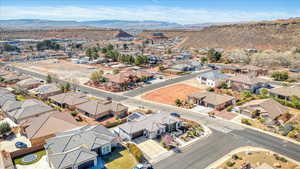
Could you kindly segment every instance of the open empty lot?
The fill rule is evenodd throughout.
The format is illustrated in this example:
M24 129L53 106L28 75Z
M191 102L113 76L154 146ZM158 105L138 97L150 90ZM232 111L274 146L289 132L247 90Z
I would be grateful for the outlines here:
M23 68L29 69L36 72L42 73L46 75L48 74L53 75L65 80L76 79L77 79L80 84L84 83L88 81L90 76L92 72L96 71L95 67L87 65L79 64L75 64L71 62L63 60L59 60L51 59L49 60L45 60L32 62L22 63L16 64L16 66Z
M176 99L186 100L187 99L187 95L205 90L201 88L197 88L186 84L177 84L175 85L169 86L155 90L146 94L142 96L142 99L148 100L165 104L174 105L176 104L174 103Z

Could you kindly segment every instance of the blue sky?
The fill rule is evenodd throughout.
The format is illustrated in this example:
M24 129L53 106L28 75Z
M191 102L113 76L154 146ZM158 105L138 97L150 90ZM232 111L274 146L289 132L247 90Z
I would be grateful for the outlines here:
M39 19L62 20L78 20L76 21L89 20L118 19L125 20L156 20L181 23L184 24L190 24L208 22L228 22L249 21L281 19L300 16L300 0L0 0L0 19Z

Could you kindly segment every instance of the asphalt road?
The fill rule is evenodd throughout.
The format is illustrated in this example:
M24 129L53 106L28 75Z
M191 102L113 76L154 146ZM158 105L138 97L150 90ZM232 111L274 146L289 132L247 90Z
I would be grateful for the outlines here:
M206 115L204 115L171 106L161 104L137 99L129 96L134 96L142 91L137 90L124 96L95 89L83 86L79 86L79 90L101 97L110 97L116 101L120 101L125 104L136 106L143 106L150 109L159 110L166 113L173 112L179 112L183 117L197 121L209 127L213 131L212 135L205 139L201 140L189 147L184 149L182 153L170 156L170 157L155 164L155 168L160 169L203 169L213 162L225 155L232 150L241 146L248 145L257 146L269 149L273 151L287 156L295 160L300 161L300 146L273 136L250 129L242 127L240 125L224 120L214 118L210 118ZM170 82L159 84L152 84L156 86L147 88L143 92L157 88L168 84L168 83L172 84L185 79L181 79L175 80L174 79ZM42 79L46 79L46 76L26 70L15 68L19 71ZM192 78L195 74L186 79Z

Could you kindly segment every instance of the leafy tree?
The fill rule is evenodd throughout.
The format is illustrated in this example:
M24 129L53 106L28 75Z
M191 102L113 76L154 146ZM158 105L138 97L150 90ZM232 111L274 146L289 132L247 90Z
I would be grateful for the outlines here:
M11 131L11 127L10 127L9 123L5 122L3 123L1 123L0 126L0 134L2 135L7 133Z
M0 76L0 82L3 82L5 79L4 78Z
M53 42L50 40L45 40L36 44L38 45L36 46L38 51L49 49L55 50L59 50L61 48L60 45L55 42Z
M92 57L92 52L91 48L87 48L85 52L85 55L90 58Z
M243 98L248 98L252 96L252 93L250 91L244 90L246 91L242 91L242 93L241 93Z
M110 51L114 49L114 46L111 44L110 43L107 47L107 50Z
M165 70L165 67L163 65L159 65L159 70L161 71Z
M65 93L71 90L71 86L70 83L66 83L64 84L60 84L60 86L59 86L61 91L64 93Z
M206 57L202 57L201 59L201 63L204 64L208 62L208 58Z
M108 52L107 48L103 48L101 49L101 53L107 54L106 53Z
M226 82L222 82L218 87L220 89L228 89L229 88Z
M264 96L267 96L269 92L267 89L263 88L260 90L260 94Z
M108 81L107 80L104 76L103 78L103 71L96 71L92 73L90 79L93 83L104 82Z
M16 46L10 45L8 44L4 44L3 49L4 51L11 52L15 51L16 52L20 52L20 49Z
M135 65L140 66L138 65L142 65L144 61L142 57L141 56L137 56L134 61Z
M47 77L46 82L48 83L52 83L53 79L52 81L52 76L48 74Z
M284 81L288 79L289 77L288 72L273 72L271 76L274 80L279 81Z
M209 49L209 50L207 54L208 59L212 62L217 62L221 59L222 55L222 54L214 49Z

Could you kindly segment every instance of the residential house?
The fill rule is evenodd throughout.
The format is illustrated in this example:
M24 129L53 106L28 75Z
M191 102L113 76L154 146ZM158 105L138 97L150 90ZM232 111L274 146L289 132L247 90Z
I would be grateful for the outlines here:
M109 154L112 150L112 148L117 146L118 142L116 136L105 127L100 125L94 126L85 126L71 130L63 132L58 134L54 137L46 140L45 148L47 153L47 159L51 168L54 169L86 169L90 167L101 167L97 164L101 163L101 157Z
M240 67L236 65L228 64L209 64L208 66L214 69L217 69L221 71L221 72L235 74L235 73L239 73L240 71Z
M37 88L31 90L30 93L37 97L44 99L46 99L51 96L57 95L62 93L61 89L55 84L44 84L46 85L42 85Z
M194 57L191 55L186 53L182 53L182 54L174 56L174 57L176 61L187 60L191 59Z
M188 71L192 71L193 69L193 67L191 65L187 64L176 64L170 67L170 69L171 69L183 72Z
M268 71L267 69L263 69L263 68L251 65L244 65L246 66L242 66L241 69L240 67L241 73L249 74L257 76L262 76L267 75Z
M287 108L279 103L272 99L262 99L258 100L253 100L244 104L241 106L237 107L240 113L246 115L250 117L259 116L265 119L267 123L273 123L279 121L279 117L284 115L288 113L288 108ZM281 122L279 123L283 123L285 122Z
M221 110L227 107L228 106L235 104L235 100L234 97L226 95L217 94L212 92L199 92L197 93L196 93L188 95L188 100L193 103L199 105L212 108L219 110Z
M37 116L41 115L45 113L48 113L54 110L54 109L47 105L42 102L35 99L28 99L30 100L20 101L14 101L10 100L6 101L4 105L3 104L2 109L6 116L16 123L20 123L30 119L34 117L39 117Z
M29 79L22 80L16 83L17 87L21 89L27 90L31 89L36 88L40 85L41 85L41 82L39 80L31 78L27 78Z
M0 87L0 95L3 94L7 94L11 93L9 90L3 87Z
M168 132L177 131L182 125L182 121L178 119L177 118L165 113L155 113L150 115L146 115L137 112L132 114L127 117L127 122L123 124L118 127L119 131L119 136L124 139L131 140L139 137L144 136L151 139L155 138Z
M300 87L296 86L291 86L293 87L283 87L273 88L269 90L269 93L270 95L280 99L282 99L290 101L292 96L296 96L296 97L300 98Z
M5 169L15 169L15 167L11 157L10 153L5 151L6 150L0 150L0 168Z
M190 61L192 62L186 61L180 63L176 62L175 63L175 64L171 66L170 67L169 69L180 71L184 72L185 71L198 71L202 69L203 67L203 66L200 62L196 61Z
M36 118L31 119L24 127L27 138L29 139L32 145L44 144L46 139L50 138L55 136L55 134L61 132L73 129L78 127L78 125L76 121L71 115L67 113L60 112L54 111L56 112L52 112L44 114Z
M8 101L16 101L16 96L14 94L10 93L0 93L0 108Z
M226 81L226 80L229 76L220 72L216 70L212 70L214 71L210 71L202 74L198 76L198 80L199 80L201 84L204 84L213 88L218 86L222 84L222 83Z
M254 93L259 93L259 90L262 88L271 88L267 80L257 77L248 75L240 74L239 75L233 76L229 78L228 79L228 84L230 88L237 91L241 91L246 90L250 91Z
M78 92L68 92L66 93L62 93L57 95L51 96L48 99L50 102L62 108L64 108L75 109L76 105L78 105L84 103L88 101L85 94Z
M125 106L119 103L114 102L110 99L105 99L107 100L91 100L87 102L80 104L76 106L76 110L83 113L87 116L97 120L101 120L107 117L109 117L114 116L118 118L122 118L126 116L127 115L128 107Z
M130 70L126 70L122 71L117 74L105 74L104 77L108 79L108 80L111 84L111 86L116 86L116 88L120 88L119 89L125 86L134 86L136 83L151 79L152 78L154 77L154 74L143 71L137 70L138 71Z

